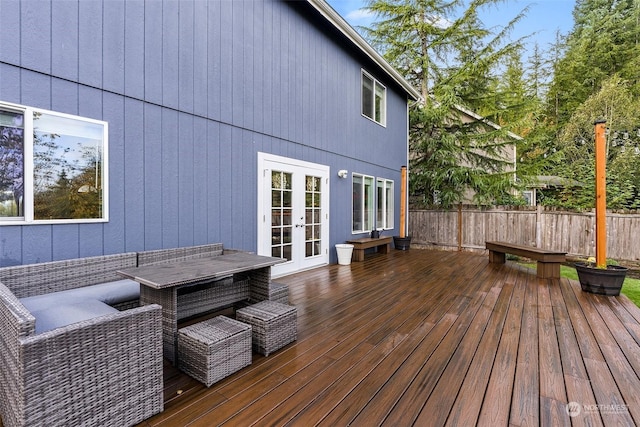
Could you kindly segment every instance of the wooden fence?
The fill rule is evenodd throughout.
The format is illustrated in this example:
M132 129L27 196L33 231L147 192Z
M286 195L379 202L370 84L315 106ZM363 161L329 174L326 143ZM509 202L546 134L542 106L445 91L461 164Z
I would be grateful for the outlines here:
M484 250L486 240L498 240L567 252L569 255L586 257L595 255L595 212L578 213L554 210L541 207L497 207L489 208L464 205L450 210L410 210L408 226L413 245L459 250ZM640 214L608 213L606 222L607 232L607 258L619 260L636 261L640 260Z

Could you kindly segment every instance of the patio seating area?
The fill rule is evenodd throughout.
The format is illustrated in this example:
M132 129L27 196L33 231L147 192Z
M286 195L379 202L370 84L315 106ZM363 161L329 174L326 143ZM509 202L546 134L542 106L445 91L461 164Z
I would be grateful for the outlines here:
M489 264L486 255L412 249L368 256L365 261L348 266L332 265L280 278L279 282L289 285L289 302L297 307L297 340L267 357L254 353L252 364L208 388L165 363L165 411L138 425L144 426L279 425L388 425L392 426L457 425L637 425L640 421L640 310L625 297L606 297L583 293L576 281L536 278L536 272L513 263Z
M236 303L264 302L268 298L287 299L287 285L272 285L270 267L282 260L233 250L224 250L221 243L196 246L98 256L7 267L0 270L0 426L90 425L125 426L136 424L163 410L163 356L175 365L178 321L232 307ZM233 348L237 338L224 327L223 337L214 326L199 325L193 338L187 329L183 337L186 361L197 366L185 370L207 384L251 362L251 326L242 325L246 338L240 345L247 348L244 353L231 348L223 348L238 354L220 355L216 348L220 339ZM221 369L218 362L239 356L247 360L240 367L234 361ZM290 329L295 329L295 313L289 322ZM264 333L268 341L278 334Z

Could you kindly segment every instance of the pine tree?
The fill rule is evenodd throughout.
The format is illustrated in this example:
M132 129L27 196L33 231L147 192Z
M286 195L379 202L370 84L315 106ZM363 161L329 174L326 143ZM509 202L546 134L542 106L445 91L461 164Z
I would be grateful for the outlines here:
M518 51L522 41L509 43L505 41L514 25L522 18L523 14L517 16L496 35L484 28L478 17L478 8L498 4L499 0L477 0L465 3L461 0L369 0L366 9L376 14L377 20L371 27L364 29L367 39L422 92L423 100L410 108L410 140L411 162L410 191L414 202L448 206L463 201L469 190L473 190L477 202L486 203L508 198L514 184L513 173L504 157L505 146L512 143L507 129L497 129L488 122L498 117L496 85L496 71L507 56ZM485 113L485 119L468 121L462 111L467 108ZM459 17L454 16L457 9L466 6Z
M546 203L575 208L589 208L593 206L594 159L593 146L593 120L607 118L609 153L607 169L608 181L608 206L612 208L637 208L640 185L640 155L636 155L640 138L636 130L640 124L637 114L639 109L640 79L638 71L640 64L640 0L578 0L574 9L574 27L566 38L560 38L550 53L554 69L553 79L547 97L547 116L550 141L558 151L556 156L560 161L546 164L552 174L577 179L585 185L581 188L566 190L556 200L547 199ZM623 134L632 136L624 140L614 137ZM543 143L539 141L535 148L540 149Z
M549 106L557 108L557 122L561 125L567 122L575 110L590 96L599 91L604 80L616 74L630 83L630 89L635 95L640 94L640 77L637 70L640 63L640 0L581 0L576 3L574 11L574 28L568 37L566 54L559 60L555 69L555 76L550 95L557 99Z
M629 82L625 81L617 74L602 82L600 90L588 98L574 113L562 131L559 138L565 160L563 165L557 169L557 174L577 179L586 185L580 189L572 190L563 197L566 207L592 208L594 204L593 190L594 176L594 163L593 124L595 120L603 119L607 120L607 205L611 208L638 208L640 204L640 173L640 156L637 149L640 143L638 132L640 121L636 112L640 110L640 100L632 95Z

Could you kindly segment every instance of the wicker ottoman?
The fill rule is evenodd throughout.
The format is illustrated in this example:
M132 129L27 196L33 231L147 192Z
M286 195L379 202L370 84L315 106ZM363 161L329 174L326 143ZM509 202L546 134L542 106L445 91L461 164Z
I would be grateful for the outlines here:
M214 383L250 364L252 359L251 336L251 327L246 324L224 316L219 316L182 328L178 332L178 367L186 373L209 387Z
M267 356L271 353L281 348L297 339L297 312L296 307L273 301L262 301L258 303L241 309L236 310L236 319L240 321L251 325L252 329L252 342L254 351L263 354Z

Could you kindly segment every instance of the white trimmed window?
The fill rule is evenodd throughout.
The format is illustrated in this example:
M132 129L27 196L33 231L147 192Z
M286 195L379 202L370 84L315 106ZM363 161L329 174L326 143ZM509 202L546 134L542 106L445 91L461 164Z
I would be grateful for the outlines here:
M376 226L379 229L392 229L394 226L394 181L381 178L377 178L376 184L377 192Z
M0 103L0 224L103 222L108 220L107 162L108 126L106 122L13 104Z
M386 88L379 82L363 70L362 73L362 114L368 118L384 126L386 125Z
M352 192L353 206L352 229L352 233L360 233L370 231L374 228L374 177L354 173L352 177Z

